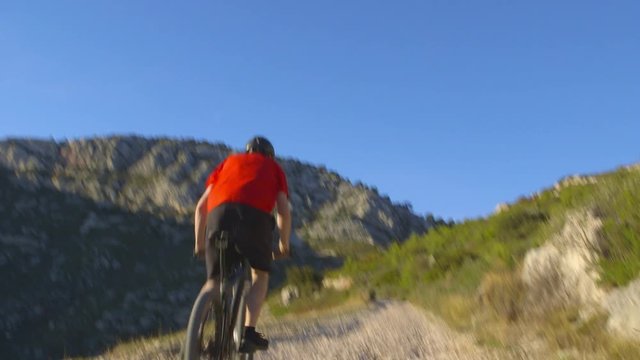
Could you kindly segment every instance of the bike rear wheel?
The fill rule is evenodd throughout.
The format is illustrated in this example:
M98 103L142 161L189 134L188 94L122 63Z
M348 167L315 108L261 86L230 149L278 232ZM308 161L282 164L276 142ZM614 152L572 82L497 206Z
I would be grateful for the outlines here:
M253 352L242 352L241 348L244 335L245 307L245 297L251 277L248 263L244 263L236 269L228 279L228 292L226 298L229 302L230 315L228 319L227 328L232 337L229 340L229 358L235 360L249 360L253 359Z
M222 325L222 313L220 304L215 299L214 288L202 288L194 303L187 327L183 355L183 360L195 360L221 358L219 342L216 338L216 334L220 334L220 330Z

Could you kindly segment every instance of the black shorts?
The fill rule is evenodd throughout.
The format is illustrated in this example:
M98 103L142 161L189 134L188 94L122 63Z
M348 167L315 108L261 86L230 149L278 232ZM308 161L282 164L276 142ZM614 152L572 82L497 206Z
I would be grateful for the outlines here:
M207 218L206 245L206 255L207 273L209 278L217 276L219 272L219 262L218 255L213 242L214 236L220 231L228 231L233 234L227 252L227 261L233 261L243 256L247 258L252 268L264 271L270 272L272 259L272 243L274 236L275 220L272 215L259 210L247 205L235 203L223 203L210 211Z

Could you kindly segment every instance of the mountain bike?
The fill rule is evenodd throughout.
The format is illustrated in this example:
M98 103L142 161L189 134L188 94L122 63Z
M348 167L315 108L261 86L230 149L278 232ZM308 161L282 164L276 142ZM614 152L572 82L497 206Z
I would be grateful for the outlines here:
M249 360L253 359L253 349L243 349L244 324L245 316L245 297L251 285L251 270L248 260L244 257L236 261L229 261L227 254L233 244L232 234L226 231L221 231L213 237L213 245L217 252L220 270L219 277L219 288L215 289L209 281L202 289L196 299L189 319L183 351L184 360L215 359Z

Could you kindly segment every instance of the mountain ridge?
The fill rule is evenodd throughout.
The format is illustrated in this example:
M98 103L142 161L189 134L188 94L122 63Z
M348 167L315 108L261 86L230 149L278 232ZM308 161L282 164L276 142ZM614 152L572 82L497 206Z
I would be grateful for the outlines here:
M103 138L92 138L62 142L52 140L10 139L0 142L0 164L15 172L20 177L40 185L50 185L59 190L86 195L91 198L123 205L127 208L166 212L182 216L190 214L206 177L216 164L234 151L229 147L220 143L213 144L194 140L176 140L165 137L153 138L118 136ZM366 242L388 244L391 237L401 241L410 234L406 227L390 226L395 230L383 234L365 223L376 223L364 207L367 200L374 199L387 211L409 219L409 227L423 233L429 225L427 219L414 215L409 204L392 202L388 196L379 194L375 188L366 186L359 182L354 183L321 165L316 166L293 159L278 159L288 176L292 205L296 212L293 227L297 228L311 221L311 215L337 198L343 198L348 193L359 208L359 218L364 221L349 225L343 233ZM315 226L322 233L306 232L310 237L329 237L327 233L322 231L322 226ZM332 218L333 209L329 208L322 213ZM148 186L143 194L135 194L142 186ZM77 175L84 171L85 178L78 182ZM360 231L363 227L374 235L369 236ZM322 188L337 191L321 192ZM431 215L429 221L435 221Z
M6 295L0 301L0 310L3 314L0 325L0 353L15 358L40 358L97 354L123 339L184 327L193 300L203 279L204 267L190 257L193 245L193 208L208 172L233 150L227 145L176 139L113 136L62 142L14 138L0 141L0 265L4 280L0 288ZM272 279L281 282L286 266L310 265L321 268L338 266L344 257L336 250L351 242L381 249L412 234L425 232L435 220L415 215L407 204L397 204L364 185L355 185L334 172L292 159L278 159L288 177L294 221L295 258L276 266Z

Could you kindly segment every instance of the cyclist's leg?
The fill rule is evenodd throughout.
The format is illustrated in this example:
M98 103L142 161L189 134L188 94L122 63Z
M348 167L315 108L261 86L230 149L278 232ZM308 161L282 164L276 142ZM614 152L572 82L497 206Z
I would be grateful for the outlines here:
M207 217L205 257L207 280L203 286L202 291L212 288L216 290L215 294L219 293L219 278L220 266L219 251L215 245L216 238L220 231L228 231L237 226L240 220L231 206L227 204L222 204L210 211Z
M200 292L208 291L212 289L215 290L214 294L219 293L219 264L218 255L213 243L213 239L208 237L207 239L205 255L206 269L207 279Z
M251 343L254 348L264 350L268 348L268 340L254 330L259 319L260 311L265 300L268 286L269 273L271 269L272 256L271 247L271 241L273 237L273 219L271 215L247 206L242 206L242 227L245 231L239 239L238 246L240 251L249 261L252 272L252 284L246 297L245 336L245 340Z
M265 300L268 288L269 274L268 272L252 268L252 285L247 295L246 304L247 305L245 321L245 326L251 327L255 328L264 302Z

